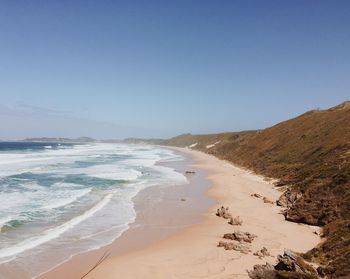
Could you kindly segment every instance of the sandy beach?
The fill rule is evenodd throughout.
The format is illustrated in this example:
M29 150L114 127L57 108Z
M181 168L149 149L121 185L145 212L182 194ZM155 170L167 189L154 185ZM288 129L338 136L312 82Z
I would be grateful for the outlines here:
M175 148L178 152L193 158L197 172L193 177L205 175L211 187L203 186L209 197L215 200L215 205L208 207L210 203L208 199L201 198L197 201L193 200L196 193L200 195L200 187L192 192L193 196L174 188L167 194L172 198L165 199L168 209L150 217L152 212L143 212L141 217L149 223L148 228L132 228L127 231L110 246L77 256L55 269L43 275L39 279L79 278L91 267L92 267L107 250L112 254L101 264L84 278L92 279L129 278L248 278L246 270L252 268L254 264L269 262L274 263L276 255L283 252L287 248L301 253L314 247L321 240L314 232L318 228L285 221L283 216L280 212L281 208L269 203L264 203L262 199L252 197L251 194L257 193L271 200L276 200L281 193L263 178L212 156L192 150ZM227 251L216 246L222 239L223 234L232 232L236 229L252 233L258 236L251 245L252 252L248 254L243 254L236 251ZM229 225L225 219L215 216L216 209L221 205L228 206L233 216L239 216L243 221L243 225L239 227ZM172 219L172 210L175 216L185 216L174 212L182 208L183 212L192 207L197 209L187 210L191 213L187 220ZM252 253L265 246L274 257L267 257L260 259ZM169 223L173 229L169 230L159 229L161 227L169 227ZM187 195L184 201L178 202L183 195ZM185 191L192 184L183 186ZM201 179L194 184L200 184Z

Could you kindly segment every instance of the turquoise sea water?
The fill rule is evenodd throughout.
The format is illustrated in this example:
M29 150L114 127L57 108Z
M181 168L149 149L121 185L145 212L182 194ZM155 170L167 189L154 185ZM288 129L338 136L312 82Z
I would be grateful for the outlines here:
M184 184L188 182L183 175L170 168L158 165L156 162L182 160L180 156L167 149L145 145L107 144L63 144L41 143L8 143L0 142L0 264L8 270L14 269L26 272L33 276L45 271L48 265L43 264L47 250L57 249L57 254L49 262L58 264L71 255L103 246L111 242L128 228L128 224L136 218L132 199L142 189L156 185L167 186ZM0 279L2 270L0 267Z

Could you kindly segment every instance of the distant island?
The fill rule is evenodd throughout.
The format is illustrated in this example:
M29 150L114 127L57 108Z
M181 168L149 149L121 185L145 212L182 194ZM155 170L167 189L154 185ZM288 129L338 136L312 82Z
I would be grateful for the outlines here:
M37 138L27 138L20 141L27 142L43 142L62 143L89 143L98 141L94 139L89 137L70 138L57 137L41 137Z

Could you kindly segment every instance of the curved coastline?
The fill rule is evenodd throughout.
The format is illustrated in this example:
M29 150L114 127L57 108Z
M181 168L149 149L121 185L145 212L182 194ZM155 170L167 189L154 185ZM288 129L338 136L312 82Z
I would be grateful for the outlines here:
M279 214L280 208L271 204L266 204L261 201L250 196L253 192L257 192L271 199L275 199L280 193L262 177L206 154L191 150L179 148L172 148L194 159L196 170L204 170L206 174L206 181L210 182L211 186L207 192L208 196L216 200L217 204L203 210L201 221L191 225L182 227L166 236L154 239L147 243L147 235L140 234L141 230L129 229L111 245L124 242L124 250L113 254L85 278L112 278L116 274L124 278L165 278L171 274L176 278L193 278L198 276L208 278L248 278L246 270L251 269L254 264L263 263L267 261L273 263L276 256L286 248L300 252L304 252L316 245L320 239L314 232L317 228L285 221L283 216ZM252 246L254 251L266 246L274 257L260 259L252 254L246 255L216 247L223 234L232 231L232 227L220 218L215 217L216 207L221 204L229 206L231 211L240 216L244 221L242 228L259 236ZM111 247L84 254L69 261L57 268L43 275L40 279L76 278L81 274L81 264L93 264L101 254ZM130 242L142 236L144 242L143 245L130 246ZM164 226L167 222L166 214L160 221ZM139 217L143 215L142 211L137 213ZM158 231L155 227L153 232Z

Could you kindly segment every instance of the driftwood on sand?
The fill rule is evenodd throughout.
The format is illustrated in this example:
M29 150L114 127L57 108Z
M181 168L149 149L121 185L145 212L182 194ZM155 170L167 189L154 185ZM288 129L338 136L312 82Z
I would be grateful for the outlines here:
M105 260L109 257L111 253L107 250L90 270L81 277L80 279L83 279L84 278L96 268Z

